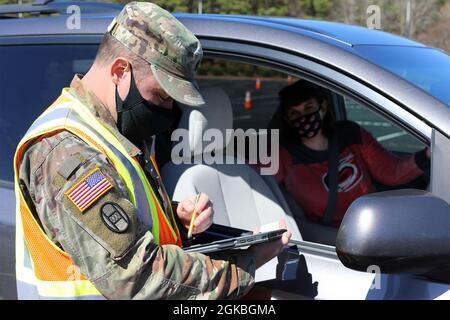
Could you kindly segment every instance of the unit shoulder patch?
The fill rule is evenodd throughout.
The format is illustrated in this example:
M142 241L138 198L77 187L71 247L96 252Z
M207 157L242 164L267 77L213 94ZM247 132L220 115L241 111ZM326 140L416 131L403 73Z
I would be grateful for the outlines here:
M105 202L101 207L100 211L102 219L105 224L107 228L116 233L122 233L126 232L129 226L130 221L127 215L119 204L112 202Z

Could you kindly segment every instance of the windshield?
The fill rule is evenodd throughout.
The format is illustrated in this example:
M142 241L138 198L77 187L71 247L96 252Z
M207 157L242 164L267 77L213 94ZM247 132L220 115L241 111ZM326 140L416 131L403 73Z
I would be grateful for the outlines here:
M363 45L356 46L355 50L363 57L392 72L406 80L421 88L449 106L450 104L450 56L438 50L430 48L412 47L378 46Z

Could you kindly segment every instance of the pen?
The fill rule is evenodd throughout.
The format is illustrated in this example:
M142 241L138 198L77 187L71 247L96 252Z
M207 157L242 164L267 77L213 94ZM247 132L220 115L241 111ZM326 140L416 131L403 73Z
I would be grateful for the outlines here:
M196 196L194 204L194 207L192 215L188 232L188 238L189 240L192 236L192 234L194 223L194 222L196 215L196 206L198 202L200 195L200 193L199 192Z

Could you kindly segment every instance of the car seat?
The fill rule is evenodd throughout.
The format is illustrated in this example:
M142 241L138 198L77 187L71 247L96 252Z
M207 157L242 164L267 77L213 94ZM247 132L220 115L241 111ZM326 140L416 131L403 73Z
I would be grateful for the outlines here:
M231 135L226 133L226 129L231 129L233 124L232 106L229 97L221 88L208 88L202 92L206 105L196 108L185 106L181 106L182 113L178 128L183 129L188 133L188 141L184 141L186 149L177 154L175 146L178 142L173 143L171 161L164 165L161 171L162 177L167 191L173 200L180 201L199 192L207 193L213 205L214 211L214 223L252 231L257 227L275 222L282 218L286 220L289 229L293 235L293 239L302 240L301 235L286 202L273 177L267 176L263 177L247 164L238 164L237 158L226 154L225 149L231 139ZM208 151L203 146L203 134L209 129L214 129L221 133L222 139L215 139L211 142L207 141L208 150L213 150L216 155L221 155L222 163L206 164L198 159ZM178 158L174 164L174 156Z

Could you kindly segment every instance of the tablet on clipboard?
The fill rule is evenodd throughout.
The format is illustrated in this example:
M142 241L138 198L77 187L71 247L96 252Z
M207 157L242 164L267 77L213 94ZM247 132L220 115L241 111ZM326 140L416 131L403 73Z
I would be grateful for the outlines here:
M282 234L288 230L284 229L280 229L278 230L271 231L250 235L248 235L221 240L203 244L199 244L184 248L182 249L186 252L194 252L205 253L214 252L233 249L239 248L261 243L273 241L281 238Z

